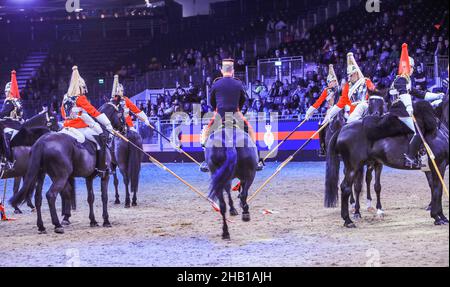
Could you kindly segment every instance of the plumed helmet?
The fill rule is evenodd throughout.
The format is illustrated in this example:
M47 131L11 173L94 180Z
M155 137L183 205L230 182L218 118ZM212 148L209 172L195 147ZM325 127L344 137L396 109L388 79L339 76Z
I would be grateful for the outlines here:
M77 66L73 66L72 71L73 69L69 88L67 94L70 97L75 97L81 95L85 95L89 92L88 91L86 84L84 80L80 75Z
M329 84L334 81L337 81L337 77L335 73L334 68L332 64L329 65L329 70L327 78L327 84Z

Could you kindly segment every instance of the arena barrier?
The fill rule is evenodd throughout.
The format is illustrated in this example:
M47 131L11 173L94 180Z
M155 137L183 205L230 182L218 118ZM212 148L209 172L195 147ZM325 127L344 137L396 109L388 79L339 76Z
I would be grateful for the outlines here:
M293 131L297 127L301 121L294 119L289 120L279 120L268 125L265 120L249 120L256 134L257 144L261 158L265 156ZM160 123L156 122L155 126L162 134L171 139L173 143L178 143L182 145L184 151L190 154L196 161L202 161L204 157L203 150L200 144L200 137L203 124L178 125L167 123ZM151 153L159 160L163 162L193 162L189 158L177 151L172 144L167 141L155 132L146 127L141 124L138 128L139 132L143 138L144 146L144 150ZM310 138L319 129L319 120L310 120L304 124L284 143L279 148L267 161L281 161L287 158ZM303 151L296 155L293 161L318 161L325 159L318 157L318 151L320 147L318 134L316 135ZM174 135L173 130L177 130Z

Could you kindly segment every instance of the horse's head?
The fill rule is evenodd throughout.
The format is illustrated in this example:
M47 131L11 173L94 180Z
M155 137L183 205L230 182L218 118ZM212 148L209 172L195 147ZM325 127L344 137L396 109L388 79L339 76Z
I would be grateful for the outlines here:
M60 126L58 122L57 114L53 112L48 111L46 112L47 116L47 128L48 128L52 131L58 131L60 130Z
M107 116L111 123L114 129L122 133L125 133L126 129L126 121L125 119L123 107L121 105L117 105L112 101L107 103L106 103L100 107L99 112L103 113Z
M368 115L375 116L382 116L385 112L385 100L382 96L376 95L371 95L369 98L369 104Z

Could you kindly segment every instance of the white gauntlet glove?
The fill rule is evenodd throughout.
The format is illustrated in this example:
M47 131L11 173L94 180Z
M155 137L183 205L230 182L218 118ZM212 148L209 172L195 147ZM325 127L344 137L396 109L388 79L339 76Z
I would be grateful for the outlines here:
M150 126L150 123L148 118L146 114L142 111L141 112L137 114L138 118L143 121L144 121L144 123L148 126Z
M433 101L440 100L444 98L444 94L442 93L435 93L427 92L424 98L426 101L433 102Z
M97 121L104 126L110 133L114 132L114 130L112 126L110 121L105 114L104 115L103 113L96 117L96 119Z
M330 110L325 118L323 122L327 122L333 119L342 109L340 108L336 105L334 105Z
M310 119L317 110L312 106L310 106L308 110L306 112L305 119L308 120Z

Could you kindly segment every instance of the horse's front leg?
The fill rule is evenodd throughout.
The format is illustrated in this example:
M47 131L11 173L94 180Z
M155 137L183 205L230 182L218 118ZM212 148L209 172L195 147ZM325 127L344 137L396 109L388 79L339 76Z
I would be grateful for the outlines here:
M109 221L109 216L107 208L108 202L108 187L109 179L109 175L108 173L102 178L101 179L101 193L103 212L102 214L104 222L103 223L103 227L112 227L111 223Z
M113 176L113 180L115 191L115 200L114 204L120 204L120 199L118 186L119 184L119 182L117 174L117 166L114 164L112 164L111 167L111 172Z

